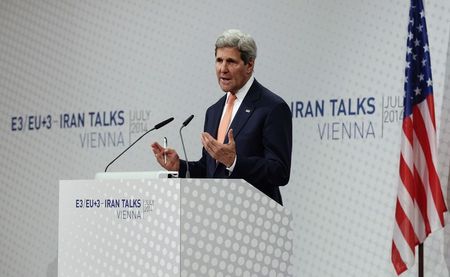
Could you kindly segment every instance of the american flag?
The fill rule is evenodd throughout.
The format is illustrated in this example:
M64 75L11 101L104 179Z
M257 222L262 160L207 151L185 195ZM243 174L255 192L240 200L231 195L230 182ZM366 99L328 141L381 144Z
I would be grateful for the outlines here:
M401 147L399 173L400 177L396 206L391 258L395 269L398 275L410 268L415 262L415 247L424 241L428 235L444 226L444 214L447 210L443 196L437 171L436 128L430 57L424 9L422 0L411 0L408 29L405 76L404 117L402 127Z

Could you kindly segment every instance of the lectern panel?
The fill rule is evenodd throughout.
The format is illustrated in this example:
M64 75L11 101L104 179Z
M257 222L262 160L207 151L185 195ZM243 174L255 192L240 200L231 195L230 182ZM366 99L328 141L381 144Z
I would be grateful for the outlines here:
M59 245L59 276L179 276L179 228L180 224L179 217L180 206L179 191L179 182L169 179L153 180L146 180L60 181Z

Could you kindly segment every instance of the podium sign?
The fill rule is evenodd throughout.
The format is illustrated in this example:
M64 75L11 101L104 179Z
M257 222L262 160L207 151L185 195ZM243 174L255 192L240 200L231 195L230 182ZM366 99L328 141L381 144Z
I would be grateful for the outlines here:
M185 179L149 179L133 180L84 180L60 181L58 269L59 276L250 276L292 276L293 269L291 264L293 232L291 225L292 216L289 211L244 181L239 180Z

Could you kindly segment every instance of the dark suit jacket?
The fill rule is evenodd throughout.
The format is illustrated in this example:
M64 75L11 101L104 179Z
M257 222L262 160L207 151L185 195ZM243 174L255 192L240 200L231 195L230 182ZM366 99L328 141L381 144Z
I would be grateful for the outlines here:
M231 176L222 163L218 164L203 148L201 160L189 163L191 178L242 178L282 205L282 200L279 187L288 183L290 175L292 144L292 116L289 107L284 100L254 80L248 92L240 106L230 126L233 132L236 145L237 159L235 167ZM226 99L226 95L207 110L204 127L204 131L216 137L223 109ZM186 172L185 161L180 161L179 177L184 177ZM228 142L227 136L224 143Z

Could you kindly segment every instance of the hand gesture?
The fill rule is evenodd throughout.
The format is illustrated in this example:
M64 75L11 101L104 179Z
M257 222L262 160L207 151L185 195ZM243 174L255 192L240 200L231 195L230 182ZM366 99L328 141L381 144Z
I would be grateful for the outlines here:
M166 148L162 147L159 143L155 142L154 142L151 146L156 159L161 166L165 169L169 171L177 171L179 170L180 162L179 156L175 150L170 148ZM166 158L164 158L164 155L166 155Z
M201 134L201 139L203 146L208 153L217 161L223 164L227 167L230 167L233 163L235 159L236 155L236 147L233 135L233 131L231 128L228 133L228 143L226 144L221 143L215 139L208 133L205 132Z

